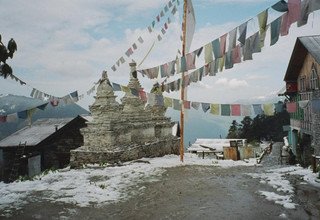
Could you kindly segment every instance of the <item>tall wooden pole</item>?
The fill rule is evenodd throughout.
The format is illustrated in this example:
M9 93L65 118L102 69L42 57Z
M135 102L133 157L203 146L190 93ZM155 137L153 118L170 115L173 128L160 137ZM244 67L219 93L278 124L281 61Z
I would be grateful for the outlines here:
M182 72L181 83L181 98L182 104L180 114L180 161L183 162L184 160L184 95L185 97L184 90L184 72ZM185 56L186 50L185 52L186 44L186 25L187 7L187 0L184 0L183 17L182 29L183 33L182 40L182 56Z

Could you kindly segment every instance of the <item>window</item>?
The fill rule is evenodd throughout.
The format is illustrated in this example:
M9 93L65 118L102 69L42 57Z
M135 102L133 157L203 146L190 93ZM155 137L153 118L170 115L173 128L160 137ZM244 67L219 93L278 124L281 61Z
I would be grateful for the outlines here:
M301 76L299 80L299 90L301 91L305 91L306 88L305 83L305 77L303 76Z
M313 65L311 71L310 83L311 89L318 89L319 87L319 81L317 73L315 66L316 65Z

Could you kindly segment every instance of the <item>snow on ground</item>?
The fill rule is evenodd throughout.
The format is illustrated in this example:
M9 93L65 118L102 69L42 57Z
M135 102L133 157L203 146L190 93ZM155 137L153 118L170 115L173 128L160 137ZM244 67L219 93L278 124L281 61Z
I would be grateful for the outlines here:
M52 201L73 204L82 207L93 205L104 204L121 200L140 192L145 189L138 184L147 181L155 181L165 170L164 168L189 165L217 166L225 168L236 166L251 166L256 165L256 159L251 159L246 162L242 161L222 160L211 159L207 158L203 159L193 154L185 153L184 163L180 162L179 156L175 155L169 155L157 158L144 158L137 162L128 162L123 164L123 166L109 167L100 167L97 165L92 165L88 166L84 169L77 170L68 168L49 173L45 175L40 175L29 181L16 182L8 184L0 182L0 210L7 210L18 209L22 208L24 204L31 202L36 198L32 196L36 193L41 193L42 197L48 201Z
M292 198L294 195L294 188L286 178L291 175L298 175L303 177L303 180L311 184L320 188L320 183L317 178L318 174L314 173L309 169L304 169L299 166L291 166L275 169L270 170L265 173L254 173L246 174L252 177L260 179L260 183L267 184L271 186L279 192L279 194L272 192L263 191L259 191L259 194L263 195L268 201L273 201L277 204L279 204L286 208L290 209L294 209L297 204L292 202Z

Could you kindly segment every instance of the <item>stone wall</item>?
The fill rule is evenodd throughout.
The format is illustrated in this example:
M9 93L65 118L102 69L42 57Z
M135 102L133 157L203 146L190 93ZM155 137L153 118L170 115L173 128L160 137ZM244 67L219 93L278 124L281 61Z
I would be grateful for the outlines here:
M314 154L316 155L320 155L320 114L319 112L317 113L313 113L312 116L312 137L313 135L312 141L312 145L314 148ZM320 92L319 90L315 90L317 91L313 92L313 99L320 99Z
M71 168L81 168L84 164L103 163L107 163L111 164L119 162L122 162L139 159L145 157L159 157L170 154L179 154L179 144L180 140L176 138L171 138L173 139L163 140L159 141L142 145L138 145L130 146L125 150L121 151L89 151L81 147L75 150L71 150L71 155L70 164Z

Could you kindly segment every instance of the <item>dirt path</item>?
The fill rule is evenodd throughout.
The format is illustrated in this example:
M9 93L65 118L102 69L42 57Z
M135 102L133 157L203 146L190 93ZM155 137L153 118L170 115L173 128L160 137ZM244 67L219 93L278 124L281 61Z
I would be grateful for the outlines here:
M245 174L248 172L262 172L266 168L260 167L237 167L225 169L224 168L200 166L182 166L168 169L162 176L155 181L151 182L146 182L142 185L136 186L134 191L140 191L138 195L132 196L129 200L120 202L99 207L95 203L90 207L82 208L70 205L45 202L41 195L33 195L37 200L24 206L24 208L11 218L14 219L260 219L281 219L280 215L284 216L288 219L319 219L319 194L306 194L307 189L298 189L297 192L301 197L295 201L302 204L294 210L285 209L283 206L268 201L257 193L258 190L267 190L272 191L271 187L265 184L260 184L258 179L254 179Z

